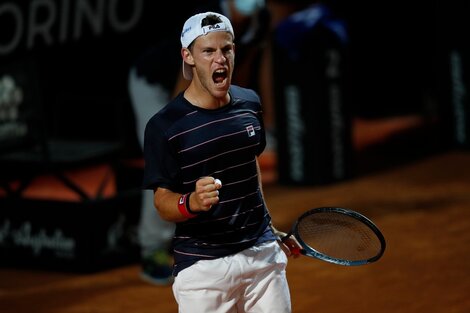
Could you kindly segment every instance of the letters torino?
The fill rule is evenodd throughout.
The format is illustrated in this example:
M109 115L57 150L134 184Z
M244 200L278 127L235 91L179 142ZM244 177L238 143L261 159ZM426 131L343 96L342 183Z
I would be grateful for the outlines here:
M20 3L13 1L0 1L0 24L2 31L0 38L0 56L10 54L20 47L30 50L38 44L50 46L56 43L63 43L70 40L77 40L82 37L84 29L90 30L94 36L101 36L106 24L112 31L123 33L129 31L138 23L143 11L144 0L136 0L132 1L124 0L34 0ZM125 14L118 14L119 6L129 6L128 10L125 10Z

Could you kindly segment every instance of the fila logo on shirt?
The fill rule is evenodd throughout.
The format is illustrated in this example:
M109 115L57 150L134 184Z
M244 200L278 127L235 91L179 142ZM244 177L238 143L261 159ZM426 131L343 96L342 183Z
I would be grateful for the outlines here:
M251 125L247 126L246 128L248 135L248 137L253 137L255 134L255 130L253 126Z

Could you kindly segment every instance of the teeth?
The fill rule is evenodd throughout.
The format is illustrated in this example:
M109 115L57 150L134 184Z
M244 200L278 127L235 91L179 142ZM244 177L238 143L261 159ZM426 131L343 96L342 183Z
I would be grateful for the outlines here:
M221 74L224 73L224 70L222 69L218 70L215 72Z

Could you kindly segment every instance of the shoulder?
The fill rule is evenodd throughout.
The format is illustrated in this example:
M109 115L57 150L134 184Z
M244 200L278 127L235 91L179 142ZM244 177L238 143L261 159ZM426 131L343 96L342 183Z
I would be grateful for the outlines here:
M243 100L251 102L255 102L259 103L260 101L259 95L252 89L241 87L236 85L232 85L230 88L230 92L234 99Z
M163 130L167 129L176 122L185 116L194 111L187 103L184 97L182 92L179 94L167 104L159 111L151 117L148 123L154 125Z

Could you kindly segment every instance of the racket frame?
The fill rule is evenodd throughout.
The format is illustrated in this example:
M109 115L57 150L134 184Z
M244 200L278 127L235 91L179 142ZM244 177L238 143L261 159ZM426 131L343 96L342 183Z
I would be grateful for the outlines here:
M331 263L344 266L357 266L372 263L380 259L384 253L386 244L385 238L377 226L367 217L355 211L349 209L337 207L320 207L318 208L310 209L301 215L292 226L290 232L284 237L281 239L287 238L293 235L302 247L300 251L301 254L307 256L312 257ZM298 232L298 225L304 218L313 214L324 213L328 213L328 212L346 215L360 221L369 227L377 237L380 242L380 251L374 256L370 258L362 260L349 260L331 257L316 250L305 243L302 239Z

